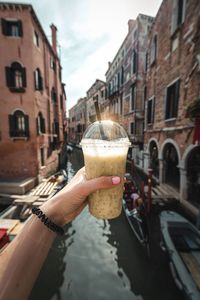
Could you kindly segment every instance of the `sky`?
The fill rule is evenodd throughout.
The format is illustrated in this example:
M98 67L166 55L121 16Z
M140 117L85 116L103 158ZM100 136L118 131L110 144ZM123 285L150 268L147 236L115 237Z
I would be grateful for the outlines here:
M51 34L49 26L54 23L58 30L58 42L61 64L63 69L62 76L63 81L66 85L67 105L67 109L75 105L78 99L85 96L87 91L97 79L105 80L105 74L108 68L108 61L112 61L128 32L128 19L135 19L139 13L155 16L162 1L160 0L67 0L35 0L23 1L19 0L13 1L7 0L6 2L28 3L32 5L37 16L46 34L49 39Z

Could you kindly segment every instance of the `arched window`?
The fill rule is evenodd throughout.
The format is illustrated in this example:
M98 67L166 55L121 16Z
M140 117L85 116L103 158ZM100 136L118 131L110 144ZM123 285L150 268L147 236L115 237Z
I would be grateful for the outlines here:
M9 115L9 127L10 137L29 137L29 119L28 115L25 115L22 111L18 110L13 113L15 114Z
M44 119L42 114L40 111L36 120L36 124L37 132L38 135L45 133L45 119Z
M41 73L38 67L34 72L35 89L36 90L41 90L39 91L43 90L43 79L41 75Z
M21 64L17 62L13 62L10 67L6 67L6 81L7 85L10 89L14 89L14 91L17 91L22 92L26 86L26 70L27 69L23 68Z

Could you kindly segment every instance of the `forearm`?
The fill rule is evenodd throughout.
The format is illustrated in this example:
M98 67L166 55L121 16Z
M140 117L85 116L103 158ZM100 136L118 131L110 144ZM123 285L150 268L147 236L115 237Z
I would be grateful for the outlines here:
M41 222L36 216L32 216L26 224L21 232L0 255L0 300L21 299L19 300L27 299L44 261L48 253L50 247L56 235Z

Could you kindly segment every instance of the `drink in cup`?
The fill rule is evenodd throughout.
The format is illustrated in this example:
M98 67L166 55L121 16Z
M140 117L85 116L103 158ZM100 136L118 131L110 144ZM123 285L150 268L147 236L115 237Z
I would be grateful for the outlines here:
M127 135L124 129L118 123L110 121L97 121L88 127L82 139L81 144L83 151L87 179L90 179L102 176L120 176L122 180L121 184L110 189L99 190L93 193L89 197L89 209L91 214L97 218L106 219L110 219L118 217L120 215L122 208L123 184L123 180L125 172L127 154L130 143Z

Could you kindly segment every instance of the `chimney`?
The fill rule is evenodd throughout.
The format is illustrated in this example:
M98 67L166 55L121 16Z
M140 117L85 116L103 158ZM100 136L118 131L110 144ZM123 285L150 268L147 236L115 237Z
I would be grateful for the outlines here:
M109 60L108 64L108 68L112 67L111 66L111 62Z
M135 20L130 19L128 22L128 32L130 32L134 26L136 22Z
M57 53L57 29L55 25L53 24L49 27L51 27L52 39L52 47L56 55Z

